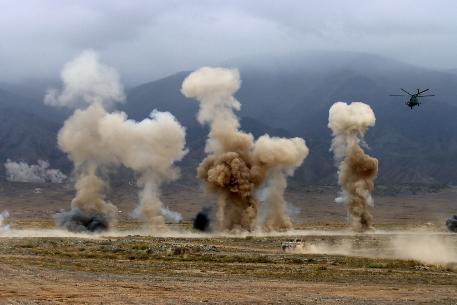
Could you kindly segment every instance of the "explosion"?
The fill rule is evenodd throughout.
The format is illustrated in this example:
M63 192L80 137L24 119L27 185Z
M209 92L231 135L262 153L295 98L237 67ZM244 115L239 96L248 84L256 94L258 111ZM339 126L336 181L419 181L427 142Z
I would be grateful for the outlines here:
M369 211L368 206L373 206L373 200L371 194L374 188L374 179L376 178L378 169L378 160L365 154L360 145L367 128L375 125L375 116L371 108L364 103L356 102L348 104L341 102L337 102L330 107L328 127L332 130L333 136L331 150L334 154L335 160L338 164L338 182L342 189L342 195L335 201L345 203L355 231L365 231L372 228L372 216Z
M448 219L447 218L446 225L447 227L450 232L456 232L457 234L457 215L453 215L453 216Z
M172 113L153 111L148 119L138 122L128 120L126 113L118 112L106 115L98 124L104 147L113 154L120 163L139 174L137 183L140 188L139 197L140 203L134 212L135 216L144 220L153 227L157 229L164 229L165 221L163 215L164 211L171 213L168 209L164 209L160 196L160 187L163 182L171 181L179 178L179 170L174 166L174 162L181 160L187 152L185 148L185 130L174 117Z
M276 230L287 230L292 228L292 224L288 216L285 212L286 204L284 197L284 193L287 186L287 176L292 176L296 168L301 165L304 160L307 156L309 152L304 140L300 138L287 139L283 138L271 137L265 134L257 140L254 146L254 153L255 163L266 169L268 174L266 185L266 190L265 203L267 206L267 213L264 227L267 231Z
M269 219L266 224L266 229L287 229L291 227L290 221L285 213L285 202L283 198L283 193L286 186L285 175L291 175L296 167L302 164L308 153L304 140L299 138L288 139L280 138L271 138L267 135L262 136L256 143L252 135L241 131L238 119L233 110L240 110L240 104L233 95L240 88L241 82L238 70L230 69L204 67L190 74L183 82L181 91L186 97L197 99L200 104L198 120L201 124L210 124L210 130L205 150L207 157L202 161L197 170L197 175L206 187L207 191L218 195L218 210L216 214L219 229L223 230L242 229L250 231L255 230L258 206L257 191L268 179L267 187L270 191L268 197Z
M129 120L124 112L107 113L105 106L111 106L116 102L122 102L126 99L119 76L115 70L99 62L97 55L91 51L87 51L64 66L62 74L64 85L62 92L51 88L45 98L45 102L52 105L75 107L82 105L83 109L77 109L65 123L58 135L58 147L67 154L74 164L76 195L71 204L71 211L59 213L56 217L58 225L72 231L97 231L110 229L116 221L117 209L113 204L104 200L104 194L108 186L102 175L104 170L122 165L132 170L139 175L137 183L140 188L140 203L134 214L156 228L162 228L164 223L162 203L160 199L160 187L163 182L176 179L179 175L178 169L174 167L174 162L182 159L185 154L185 130L170 113L153 111L150 117L140 122Z
M211 220L210 216L211 210L210 208L203 208L202 210L197 213L193 220L193 228L200 231L204 232L211 231Z

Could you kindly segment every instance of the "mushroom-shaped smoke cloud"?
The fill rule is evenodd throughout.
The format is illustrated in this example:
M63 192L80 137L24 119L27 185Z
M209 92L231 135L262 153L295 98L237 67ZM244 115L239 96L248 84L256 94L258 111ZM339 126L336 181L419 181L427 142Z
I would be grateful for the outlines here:
M284 197L284 193L287 186L287 182L286 177L293 175L295 169L303 163L309 152L304 140L300 138L295 138L289 139L273 137L263 135L257 140L254 147L254 153L255 162L268 169L268 178L266 184L266 198L265 202L268 209L264 226L266 230L285 230L293 228L289 216L285 213L286 203Z
M375 125L375 115L371 108L366 104L359 102L355 102L348 104L341 102L337 102L330 107L328 127L332 130L333 136L331 148L334 154L335 160L338 164L338 181L342 189L342 195L336 201L345 203L352 222L353 228L358 231L366 231L372 227L372 218L368 206L373 205L373 200L371 194L374 188L374 179L376 178L378 169L378 160L365 154L360 144L367 129Z
M185 130L171 113L153 111L148 119L138 122L128 120L126 114L121 112L106 115L100 122L99 128L104 147L112 153L123 165L139 174L138 185L141 189L139 196L140 204L133 213L137 216L156 228L163 228L165 222L161 212L162 204L160 197L160 187L163 182L174 180L179 177L179 170L174 166L174 162L181 160L186 153L185 146Z

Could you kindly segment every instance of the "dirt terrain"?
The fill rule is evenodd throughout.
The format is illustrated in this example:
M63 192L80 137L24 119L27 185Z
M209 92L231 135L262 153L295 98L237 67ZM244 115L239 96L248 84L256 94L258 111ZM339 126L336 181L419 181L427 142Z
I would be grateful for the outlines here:
M293 191L288 193L288 200L299 209L294 217L297 228L327 230L330 234L309 231L302 235L293 233L279 236L201 236L194 234L186 238L178 234L174 237L157 237L132 234L123 236L53 237L10 237L0 234L0 304L268 304L453 304L457 304L457 264L453 262L431 264L423 261L376 256L382 252L389 253L388 245L394 233L378 234L352 234L346 231L344 208L332 203L334 191L313 190L306 192ZM447 189L440 192L411 195L377 197L374 213L376 226L384 230L425 228L444 235L457 252L457 235L445 234L443 222L457 210L454 200L457 194L455 189ZM53 227L52 215L61 208L68 208L73 190L43 185L39 193L29 185L8 185L1 188L0 210L9 209L13 229ZM192 192L184 189L164 192L164 201L173 209L183 213L184 223L173 228L183 231L189 230L192 215L211 200L196 190ZM288 248L284 252L281 246L295 244L296 239L306 245L325 242L329 245L337 245L343 241L356 249L355 255L345 255L317 253L313 254ZM128 214L135 204L135 189L129 191L113 190L112 196L123 212L118 230L135 229L139 224L129 219ZM419 239L424 233L418 230L411 240Z

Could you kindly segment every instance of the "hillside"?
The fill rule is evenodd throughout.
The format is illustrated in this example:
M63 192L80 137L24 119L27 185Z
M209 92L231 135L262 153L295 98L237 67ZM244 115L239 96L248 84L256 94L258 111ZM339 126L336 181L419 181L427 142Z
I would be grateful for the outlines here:
M234 59L224 65L240 67L242 86L236 97L242 102L242 109L239 114L243 129L252 132L257 136L266 133L278 136L300 136L305 138L312 153L296 174L296 181L305 184L335 184L335 167L329 149L331 138L327 125L328 109L334 101L362 101L371 105L377 117L376 126L368 131L366 140L370 147L369 153L380 159L380 171L379 184L457 184L457 100L453 97L457 83L457 75L450 70L438 71L409 65L378 56L358 53L330 52L309 52L291 54L284 56L260 56L256 58ZM127 92L128 102L120 108L137 120L143 119L154 109L172 112L187 129L187 141L190 151L182 163L184 177L191 179L195 173L195 167L203 156L203 149L207 131L195 119L199 104L183 97L180 92L181 83L189 72L181 72L162 79L131 88ZM406 107L402 98L389 97L389 93L398 93L400 87L409 90L429 87L436 96L413 110ZM44 126L51 123L40 136L40 140L31 135L34 142L52 144L58 126L43 118L43 113L32 108L28 112L20 107L16 107L22 116L37 115L33 124ZM0 157L5 158L12 155L21 156L22 146L7 144L12 140L5 135L0 138L2 145ZM37 157L54 160L56 164L64 164L60 153L47 149L21 158ZM12 128L18 121L12 119L16 114L9 114L10 119L2 123L5 129ZM32 151L31 144L26 144L27 149ZM27 127L34 129L30 122Z

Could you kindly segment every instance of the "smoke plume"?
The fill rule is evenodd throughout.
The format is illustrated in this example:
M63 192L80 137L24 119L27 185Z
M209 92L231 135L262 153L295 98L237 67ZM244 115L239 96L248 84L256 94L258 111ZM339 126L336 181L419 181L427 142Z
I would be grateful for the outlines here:
M448 219L447 218L446 225L449 231L457 233L457 215L453 215L453 216Z
M54 183L62 183L66 179L66 175L61 172L60 170L56 169L49 168L49 163L46 161L38 160L37 164L32 164L30 165L25 162L14 162L8 159L4 165L6 170L6 178L8 181L15 182L43 183L47 182Z
M202 210L197 213L193 220L193 228L199 231L205 232L210 231L211 231L211 216L210 218L211 209L209 208L203 208Z
M161 215L164 217L166 222L169 222L177 224L181 223L183 219L181 214L178 212L170 210L168 207L164 207L160 208L160 210Z
M341 102L337 102L330 107L328 127L332 130L333 136L331 150L334 154L335 160L338 164L338 182L342 189L342 195L336 201L345 203L354 229L357 231L366 231L372 227L372 217L367 206L373 205L373 200L371 194L374 188L374 179L376 178L378 169L378 160L365 154L361 146L364 135L367 129L375 124L375 116L371 108L364 103L356 102L348 104Z
M102 139L102 145L115 156L120 163L139 174L137 184L141 189L139 194L140 204L134 211L134 215L146 221L155 228L162 228L165 224L162 203L160 199L160 187L163 182L172 181L179 177L179 170L173 164L182 159L187 152L185 148L185 130L171 113L153 111L148 119L138 122L128 120L126 114L122 112L117 112L107 115L100 120L99 129Z
M200 104L200 109L197 117L200 124L210 124L210 130L205 150L207 156L198 167L197 175L204 183L208 191L218 195L218 205L217 218L219 229L224 230L230 230L240 228L246 230L253 230L256 225L258 202L256 195L256 191L265 181L267 177L271 177L269 185L272 212L270 219L277 218L268 223L267 227L273 229L290 228L290 222L283 211L284 201L282 197L285 186L285 175L293 174L293 169L301 164L307 154L307 149L303 140L298 138L290 139L271 138L267 135L261 137L256 144L252 135L239 130L240 125L237 117L233 111L240 109L240 104L233 95L239 89L241 84L239 72L235 69L212 68L204 67L190 74L183 82L181 91L187 98L195 98ZM285 142L287 147L281 147ZM275 214L280 212L281 216Z
M114 205L104 200L104 195L107 185L100 176L100 170L109 166L113 166L118 163L117 159L104 145L99 129L99 121L108 114L98 102L82 110L76 110L74 113L64 124L58 135L58 144L60 149L68 155L73 162L76 179L75 187L76 191L76 195L71 204L71 211L61 213L57 215L57 222L60 226L73 231L85 228L90 231L92 231L93 226L87 226L83 224L88 222L84 220L96 217L102 219L102 225L95 230L108 229L116 222L117 209Z
M153 111L150 117L140 122L129 120L124 112L108 113L104 108L118 102L123 102L125 98L119 76L115 70L99 62L97 54L92 51L85 51L78 57L65 65L62 74L63 90L50 90L45 98L45 102L52 105L75 107L82 106L86 108L76 110L64 124L58 135L59 148L66 153L73 162L76 179L76 195L71 204L71 211L58 214L56 220L59 225L73 231L87 230L92 231L109 229L116 221L117 209L114 205L104 200L104 194L108 186L101 174L108 168L113 168L122 165L138 173L137 183L140 188L140 203L134 214L156 227L162 227L165 223L163 214L176 218L177 215L162 207L160 196L160 187L163 182L174 180L180 175L173 163L182 159L185 154L185 130L170 113Z
M264 135L257 140L254 146L254 154L256 163L268 169L268 178L266 182L265 197L265 203L267 207L267 212L264 227L267 231L274 230L287 230L292 228L292 224L290 219L286 212L286 202L284 198L284 193L287 186L287 176L292 176L296 168L302 164L309 152L304 140L300 138L294 138L290 139L271 137Z
M74 59L65 64L61 73L61 77L63 84L63 90L52 88L48 89L47 93L44 99L45 104L53 106L64 106L72 108L78 108L97 103L109 106L115 103L125 101L125 96L119 75L116 70L100 62L97 53L91 50L86 50Z
M98 126L101 119L107 115L103 105L111 105L115 102L123 102L125 98L118 74L114 69L99 62L97 54L92 51L86 51L65 65L61 74L63 85L63 90L49 89L44 103L56 106L65 106L73 108L88 106L87 108L77 109L70 118L65 121L64 125L58 134L58 144L60 149L67 154L74 165L76 195L71 204L71 211L56 214L56 221L58 225L72 231L95 231L108 229L116 222L117 209L114 205L104 200L104 192L108 186L100 176L101 170L118 162L111 152L104 146Z
M9 216L9 212L5 210L1 213L0 214L0 232L4 231L8 231L10 229L10 225L6 224L6 221Z

